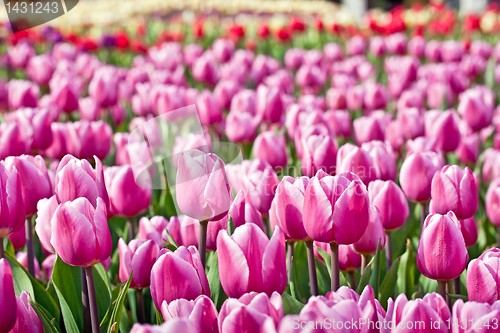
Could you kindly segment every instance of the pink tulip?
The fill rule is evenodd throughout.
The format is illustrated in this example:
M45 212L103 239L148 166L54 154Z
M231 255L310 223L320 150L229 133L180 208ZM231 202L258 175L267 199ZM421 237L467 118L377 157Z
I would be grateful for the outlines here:
M47 85L51 78L55 68L52 58L47 54L40 54L42 55L35 56L30 59L27 64L26 73L32 80L41 85Z
M248 143L252 142L255 138L258 124L258 119L254 118L251 114L244 112L230 112L226 119L226 134L229 140L233 142L240 143Z
M284 62L285 66L289 69L296 70L302 65L304 61L304 57L305 53L303 49L299 48L289 48L285 53L284 58Z
M409 54L419 58L423 58L425 54L426 45L426 41L424 37L420 36L413 36L409 41L407 45L408 51Z
M67 123L66 131L67 135L66 140L66 146L68 153L83 159L91 159L95 154L99 159L104 159L110 151L113 132L109 124L101 120L96 122L80 121Z
M464 171L458 165L447 165L442 169L436 172L432 180L431 189L432 203L433 211L440 214L445 214L449 211L453 211L459 220L470 218L476 213L478 205L478 187L474 175L471 170L466 166Z
M375 207L371 205L369 213L369 221L366 229L364 233L360 239L354 243L352 245L353 250L358 253L365 255L369 255L373 254L377 251L377 247L380 240L380 248L381 250L385 247L386 239L384 228L381 220L381 216L379 210Z
M120 238L118 246L120 261L119 277L121 282L127 282L132 273L132 278L130 287L134 289L141 289L149 287L150 283L150 274L157 257L159 250L158 245L152 240L147 241L134 239L127 245L124 240Z
M244 160L240 165L228 165L226 168L231 187L238 192L243 191L245 195L245 201L254 207L262 214L268 214L275 194L275 190L278 185L279 181L278 177L270 165L266 161L258 159L252 160Z
M460 221L462 234L464 238L467 248L471 247L476 244L478 237L478 231L476 223L474 217L471 217Z
M234 43L232 40L219 38L213 42L212 48L215 58L220 62L227 62L231 57L234 51L235 47Z
M455 301L453 308L453 316L450 321L457 324L453 326L451 332L454 333L462 333L471 332L484 333L491 332L495 325L494 323L500 321L500 313L498 306L481 303L474 301L470 301L465 303L460 299Z
M197 150L188 150L180 155L178 163L178 169L176 181L176 190L177 202L181 211L186 215L201 221L206 220L219 220L229 210L230 204L230 199L229 186L225 170L224 162L218 157L212 154L206 154Z
M362 263L362 259L361 255L355 252L352 244L350 245L339 245L339 270L349 272L354 271L360 268ZM331 250L329 244L320 242L314 242L315 247L325 250L331 256ZM315 254L320 260L324 260L320 255L316 248L314 250Z
M334 62L342 59L343 57L343 51L342 47L338 44L334 42L330 42L323 45L323 52L324 60L328 63Z
M281 297L277 292L273 292L270 297L264 293L259 293L251 292L242 296L237 299L229 299L225 301L220 310L218 326L219 332L242 332L254 327L253 332L272 332L277 327L284 316L283 304Z
M22 267L23 266L27 271L28 269L28 256L27 252L19 251L18 251L15 256L16 259ZM34 261L35 277L40 280L42 279L40 268L40 264L35 256Z
M408 203L404 194L397 184L390 180L386 181L376 180L369 184L368 189L368 194L372 205L376 207L379 210L382 224L384 229L389 231L401 228L409 215L409 210Z
M264 231L264 227L261 213L255 208L250 204L246 200L244 192L240 190L234 199L229 211L230 216L234 223L236 228L246 223L251 223L255 224ZM272 213L270 213L270 221L272 218ZM271 221L271 227L273 222ZM272 205L271 208L272 211Z
M389 327L393 327L392 332L402 333L405 332L414 332L418 331L425 332L444 333L448 332L448 323L440 316L438 312L425 301L421 299L408 301L405 295L401 294L396 300L394 304L394 312L391 319L392 323L387 325Z
M489 186L486 194L485 201L486 211L488 218L492 224L496 226L500 226L500 178L495 178Z
M70 113L78 109L79 90L71 78L67 77L67 78L55 80L51 80L50 85L51 93L51 97L56 106L61 110L67 113Z
M4 165L0 165L1 198L0 203L0 241L0 246L3 246L3 238L15 233L22 229L26 218L24 201L23 198L23 188L21 174L15 166L10 173L7 170Z
M283 133L277 134L272 131L266 131L268 132L263 132L258 135L253 145L253 154L254 158L261 159L267 161L274 169L278 169L286 167L287 163L286 141Z
M365 151L372 157L375 168L375 174L378 179L385 180L395 180L397 173L397 168L396 164L395 155L389 143L380 141L371 141L361 145L361 149ZM374 171L369 169L369 173Z
M444 152L450 152L455 150L458 146L460 142L461 136L459 129L459 122L460 120L457 114L452 110L444 111L432 110L425 113L425 128L426 136L430 138L434 138L438 147Z
M50 146L46 149L44 153L49 157L55 159L61 159L67 154L66 141L66 123L53 122L51 124L52 142Z
M399 32L401 33L395 33L386 37L385 38L385 42L388 52L395 54L404 54L408 40L407 35L403 32Z
M328 110L324 116L332 131L337 137L341 136L346 139L351 136L351 117L348 111L344 110Z
M118 166L106 168L104 174L106 187L109 192L110 204L110 215L115 215L128 217L132 217L140 214L147 210L151 201L152 187L150 176L147 172L141 174L141 179L135 179L132 166L127 165L119 167Z
M326 95L326 103L328 107L329 108L333 110L342 110L346 108L347 106L346 98L346 94L345 90L341 89L333 88L331 88L327 90Z
M201 333L192 322L187 319L175 318L168 321L159 326L155 326L147 324L134 324L130 332L131 333L176 333L180 332L187 333Z
M452 90L449 84L444 82L435 82L428 85L426 92L427 102L428 106L432 109L436 109L441 108L444 106L452 106L454 103L454 95Z
M425 220L418 248L417 259L417 265L420 272L425 276L431 279L445 281L457 278L463 271L466 267L468 259L468 255L465 242L461 232L461 225L452 211L445 215L435 214L430 214Z
M374 82L369 82L365 84L365 90L364 99L363 103L366 109L370 111L373 110L382 109L386 107L388 96L385 86Z
M130 164L130 155L129 157L127 146L129 138L129 133L125 132L118 132L113 135L113 140L115 147L115 163L120 166Z
M79 102L78 103L78 108L81 120L93 121L97 121L104 110L100 107L99 107L95 101L95 100L90 97L85 97L87 98L80 98ZM73 109L69 112L74 111Z
M428 202L431 198L431 183L435 173L443 167L444 162L441 155L431 152L422 153L418 152L407 157L403 163L400 173L400 180L401 186L406 196L410 201L417 202Z
M14 290L13 279L12 272L10 266L6 260L0 257L0 297L1 301L2 309L0 317L0 333L7 333L13 328L16 323L17 311L18 313L16 297Z
M307 176L310 177L314 176L318 170L322 170L329 174L335 175L336 169L336 162L338 147L335 139L330 136L324 135L310 135L302 138L302 148L303 150L301 159L302 163L302 173Z
M215 98L220 106L225 109L229 109L232 99L238 91L242 89L238 82L227 80L220 80L217 84L214 90L214 94Z
M317 241L329 243L334 242L338 244L351 244L359 240L365 231L367 227L369 219L369 200L365 185L361 181L357 176L351 173L346 173L335 176L329 176L320 170L309 182L305 194L303 215L304 223L304 227L309 237Z
M192 66L197 59L202 55L204 51L203 46L196 44L189 44L184 47L183 55L185 64L189 66Z
M372 116L363 116L354 120L353 123L354 131L354 135L356 139L356 143L361 144L374 140L385 141L385 129L388 124L387 120L383 118L371 115Z
M29 302L34 300L32 300L30 295L24 290L18 298L16 295L17 311L17 318L15 324L10 333L36 333L43 332L44 330L42 323ZM29 296L30 300L27 300ZM15 318L15 316L12 317Z
M461 59L465 52L464 46L460 41L452 40L448 40L442 43L441 54L442 60L445 62L452 62L461 60Z
M8 171L8 173L12 173L15 168L19 174L26 216L30 216L36 213L36 208L37 202L41 199L50 197L53 192L52 186L51 186L45 163L42 157L38 155L36 157L25 155L18 157L7 157L2 163Z
M176 42L165 42L160 45L152 47L148 51L148 56L156 67L162 69L174 70L182 61L182 48L180 44Z
M96 156L95 161L96 166L95 171L87 160L79 160L70 155L66 155L61 161L57 168L55 182L55 193L59 202L72 201L80 197L87 198L94 207L97 207L97 198L100 197L108 208L109 206L109 197L106 189L102 164L100 160Z
M219 260L219 270L221 283L224 290L229 297L239 297L248 292L264 292L269 296L275 292L282 293L285 289L286 285L285 234L277 227L270 241L263 231L254 224L248 223L237 228L232 236L230 237L224 229L220 232L217 239L217 244Z
M370 46L369 46L371 54L376 57L379 57L384 55L386 51L386 44L383 37L379 36L375 36L370 39Z
M12 112L6 115L6 120L9 122L15 122L23 129L22 133L23 133L25 143L28 148L33 151L43 150L49 147L52 143L53 137L51 129L52 119L52 115L48 109L22 108L14 112Z
M207 126L212 125L221 121L222 121L222 116L221 107L213 95L208 90L204 90L196 99L196 105L201 124Z
M346 101L347 107L348 109L353 111L361 109L363 105L363 103L365 91L364 87L360 85L357 86L349 87L346 92Z
M244 89L235 94L231 102L230 113L248 113L252 115L256 114L256 93L254 90Z
M197 249L193 246L187 247L181 246L174 252L167 250L162 250L164 251L153 266L151 273L151 295L157 309L161 310L161 304L165 301L168 303L181 298L188 300L193 300L202 295L210 295L210 290L205 272L201 263L200 257Z
M487 183L492 180L496 178L500 175L494 166L500 162L500 155L499 151L493 148L489 148L485 150L484 155L485 156L483 165L482 170L482 178L483 182Z
M55 264L57 257L57 255L55 254L50 254L50 255L46 257L46 258L42 263L41 265L43 269L48 280L50 280L52 276L54 264Z
M360 147L347 143L340 147L337 154L337 173L347 172L351 172L357 175L366 185L370 182L378 178L379 173L371 155L365 150Z
M166 323L167 323L178 318L189 320L196 327L197 332L218 333L218 315L216 307L210 298L204 295L200 295L194 300L189 300L181 299L175 300L169 303L165 301L162 303L161 310L162 315Z
M26 234L25 223L22 228L18 231L9 235L8 237L13 246L15 251L17 251L25 247L26 243Z
M166 220L163 216L154 216L149 219L147 217L143 217L139 220L138 235L138 239L143 240L153 240L157 244L160 249L164 247L164 243L168 241L165 229L167 230L177 244L182 244L182 240L180 232L180 222L178 217L172 217L170 221Z
M397 122L399 126L399 130L403 133L403 137L407 139L414 139L420 136L424 135L425 130L424 113L420 109L414 108L406 108L408 109L399 110L397 116ZM389 127L386 132L388 133L390 132Z
M45 198L40 200L37 205L37 215L35 229L41 244L44 249L51 253L56 253L50 241L52 233L51 221L58 206L58 201L56 195L54 195L48 199Z
M458 107L458 112L462 118L472 130L476 132L486 127L491 124L494 105L494 94L492 90L484 86L477 86L462 93Z
M204 82L208 84L213 86L218 82L219 78L219 73L218 73L216 61L212 52L206 51L203 55L198 58L194 63L192 71L192 74L195 80L199 82Z
M441 60L441 55L442 43L438 41L434 40L431 40L427 42L425 49L425 57L429 60L431 61L438 62Z
M282 115L284 110L280 92L278 88L271 88L261 85L257 89L257 103L256 110L257 114L261 117L263 121L274 123L280 122Z
M356 35L347 41L346 46L347 52L350 56L364 54L366 50L367 44L365 38L359 35Z
M38 102L39 94L39 86L33 82L22 80L13 79L9 81L8 88L8 94L9 98L8 100L10 109L15 110L21 107L36 107Z
M25 138L21 129L21 126L16 123L0 123L0 159L4 159L10 156L19 156L28 153L30 148Z
M470 301L493 304L492 303L500 299L499 285L500 279L500 275L498 272L498 263L500 256L500 250L497 248L493 248L486 251L478 258L471 261L468 266L467 273L467 290Z
M51 221L52 234L50 241L53 247L61 259L68 264L73 266L88 267L104 261L111 255L112 249L111 235L107 224L107 220L105 203L101 198L97 198L97 205L95 209L87 198L82 197L72 201L64 202L57 208Z
M103 66L95 71L95 73L92 79L89 84L89 94L96 102L99 106L104 108L112 106L117 103L118 95L118 78L116 74L116 68L109 66Z
M296 83L304 90L308 90L310 88L314 91L318 91L325 84L326 80L326 74L319 66L307 65L302 65L297 72L295 78Z

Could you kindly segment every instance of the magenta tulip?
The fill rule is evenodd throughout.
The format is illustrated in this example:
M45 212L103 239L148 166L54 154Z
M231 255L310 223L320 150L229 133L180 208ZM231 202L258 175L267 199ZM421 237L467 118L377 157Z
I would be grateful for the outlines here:
M116 104L118 99L118 82L117 71L115 67L109 66L103 66L95 71L94 75L92 79L89 84L89 94L96 102L100 106L105 108L112 106Z
M16 318L18 310L17 305L16 297L14 289L12 272L9 264L4 258L0 258L0 295L2 310L0 313L0 333L8 333L14 326L16 322Z
M376 180L369 184L368 189L368 193L371 204L379 209L382 224L384 229L388 231L398 229L403 226L406 219L409 215L409 207L405 195L399 186L391 180L386 181Z
M221 283L224 290L229 297L240 297L244 294L252 291L259 292L264 292L269 296L275 292L282 293L285 289L287 282L285 251L285 234L278 228L276 228L270 241L261 229L254 224L248 223L237 228L232 236L229 236L225 230L220 231L217 240L217 244L219 260L219 270Z
M9 46L7 49L8 57L10 62L14 68L24 68L32 57L36 55L35 49L27 39L22 39L17 45Z
M253 154L254 158L261 159L267 161L274 169L278 169L286 167L287 163L286 141L283 133L277 134L272 131L267 131L259 134L255 140L253 147Z
M339 270L349 272L355 271L361 267L362 261L362 256L358 253L354 251L352 243L351 245L339 245L338 251L339 253ZM321 260L324 260L319 253L316 248L320 248L326 251L331 256L331 250L329 244L320 242L314 242L315 247L314 251L316 256Z
M53 247L61 259L66 263L73 266L89 267L107 260L111 254L112 250L112 242L107 220L105 203L101 198L97 198L97 204L95 209L89 200L81 196L73 201L64 202L58 206L51 221L52 234L50 241Z
M467 333L471 332L484 333L492 332L497 327L495 323L500 321L500 311L498 306L481 303L474 301L469 301L465 303L460 299L455 301L453 308L453 316L451 319L451 323L458 323L454 326L452 326L452 333Z
M334 138L326 135L309 135L302 138L302 148L303 150L301 159L302 163L302 174L311 177L315 175L318 170L322 170L329 174L335 175L336 171L336 163L338 148L337 144Z
M50 241L52 233L51 221L58 206L58 201L56 195L54 195L48 199L45 198L40 200L37 205L37 215L35 229L41 244L44 249L51 253L56 253Z
M109 124L101 120L93 122L83 121L72 122L66 123L66 146L68 153L83 159L91 159L94 155L101 159L105 159L111 148L111 145L113 132Z
M244 192L240 190L234 199L229 211L230 216L234 223L236 228L246 223L251 223L256 224L260 229L264 230L263 220L260 212L250 204L246 200ZM272 229L273 227L273 223L274 222L270 221ZM270 220L272 220L272 213L270 213Z
M438 147L445 153L454 151L459 145L461 137L459 129L459 124L460 120L457 114L452 110L444 111L432 110L425 113L425 128L426 136L430 138L434 138Z
M489 186L486 194L485 201L486 211L488 218L492 224L496 226L496 227L500 227L500 178L496 178Z
M235 94L231 102L230 113L248 113L252 115L256 114L256 91L248 89L244 89Z
M0 123L0 159L4 159L10 156L20 156L29 152L30 147L25 138L23 134L22 127L16 123Z
M347 172L351 172L357 175L366 185L378 178L379 173L372 157L368 152L361 148L349 143L347 143L340 147L337 154L337 173Z
M431 185L434 174L442 168L444 163L441 155L431 152L422 153L418 152L407 157L403 163L400 173L400 180L401 186L406 196L410 201L423 203L428 202L431 198Z
M3 250L3 239L17 232L23 228L26 217L23 195L23 187L21 177L16 167L13 167L9 175L8 172L4 165L0 165L0 179L1 185L0 189L1 193L0 206L0 245Z
M463 171L458 165L447 165L442 169L436 172L432 180L431 187L432 205L434 212L441 214L445 214L449 211L453 211L459 220L470 218L476 213L478 205L478 187L474 175L468 166Z
M38 101L40 90L38 85L34 83L29 81L13 79L14 80L10 80L8 86L9 106L12 110L16 110L22 107L36 107Z
M74 83L72 79L68 77L63 79L51 80L50 85L51 93L51 97L56 106L61 110L67 113L70 113L77 110L79 105L78 101L79 95L79 89Z
M389 327L393 327L392 332L400 333L421 332L425 332L444 333L448 332L448 322L445 322L438 312L429 305L424 300L420 299L408 301L405 295L401 294L396 300L394 304L394 312L391 316L392 323L387 325Z
M409 54L419 58L423 58L425 54L426 44L426 40L424 37L420 36L413 36L409 41L407 45L408 51Z
M324 116L331 129L337 137L342 136L345 140L351 136L351 117L348 111L344 110L328 110Z
M203 90L196 99L196 105L201 124L208 126L222 121L222 112L221 107L211 92L207 90Z
M196 81L200 82L204 82L208 84L213 86L217 83L219 79L219 75L217 67L216 61L212 52L207 51L194 62L192 70L192 74Z
M354 135L356 139L356 143L361 144L368 142L373 140L384 141L385 137L385 130L388 123L384 118L377 117L373 116L364 116L354 120L353 123L354 131Z
M500 293L499 289L500 283L500 274L498 270L500 254L500 249L494 248L486 251L478 258L471 261L468 266L467 273L467 289L469 300L472 301L491 304L500 299Z
M40 54L42 55L35 56L30 59L27 64L26 73L32 80L39 84L44 85L48 84L51 78L55 68L53 60L48 54Z
M468 260L468 255L466 245L461 230L460 223L453 212L450 212L445 215L435 214L430 214L425 220L418 248L417 259L417 266L420 272L425 276L431 279L442 281L447 281L457 278L463 271L466 267Z
M220 62L225 62L229 60L234 52L235 46L233 41L229 39L225 39L219 38L213 42L212 48L214 53L215 58Z
M194 300L189 300L181 299L175 300L169 303L165 301L162 303L161 312L164 319L167 323L177 318L180 318L188 320L196 327L197 332L218 333L218 315L216 307L210 298L204 295L200 295Z
M478 231L476 223L474 217L471 217L460 221L462 234L464 238L467 248L474 246L476 244L478 237Z
M229 140L233 142L246 144L252 142L255 138L258 124L258 120L249 113L243 112L230 112L226 119L226 134Z
M182 244L182 240L180 232L180 222L178 217L172 217L169 221L162 216L154 216L149 219L147 217L143 217L139 220L138 233L138 238L142 240L153 240L157 244L160 249L164 247L164 243L167 242L168 244L168 240L165 229L167 230L177 244Z
M274 123L280 122L284 109L281 94L278 88L271 88L263 85L259 85L257 89L256 108L257 113L263 121Z
M228 80L219 81L214 90L214 94L215 98L220 106L225 109L229 109L232 99L238 91L242 89L238 82Z
M130 332L131 333L176 333L180 332L187 333L201 333L196 327L190 320L182 318L175 318L168 321L159 326L155 326L147 324L134 324Z
M457 109L462 118L473 131L478 131L490 125L491 124L495 98L494 93L491 89L484 86L477 86L464 92L460 97L460 101Z
M366 50L367 44L365 38L359 35L356 35L347 41L346 45L347 51L348 54L352 56L357 55L364 54Z
M10 333L37 333L44 332L43 326L35 311L31 306L30 301L33 301L30 295L24 290L18 298L16 295L17 311L17 318L15 324ZM30 298L30 300L27 299Z
M132 273L132 279L130 284L130 288L137 289L142 289L150 286L150 281L151 271L158 255L159 249L158 245L152 240L140 240L134 239L127 245L121 237L118 243L119 256L120 260L119 277L121 282L127 282Z
M205 271L203 268L198 250L194 246L187 247L181 246L174 252L167 250L161 250L163 252L153 266L151 273L151 295L157 309L161 312L161 306L165 300L168 303L181 298L188 300L193 300L202 295L210 295L210 290Z
M380 249L382 250L385 246L386 242L386 238L383 225L381 219L379 211L376 207L372 206L371 205L369 213L369 221L366 229L364 233L360 239L354 243L352 245L353 250L358 253L365 255L372 255L377 251L377 247L380 241Z
M61 161L57 168L55 182L55 192L59 202L72 201L80 197L84 197L88 199L93 206L96 207L98 196L102 199L107 207L109 207L109 199L105 184L103 169L101 161L96 156L95 159L96 166L94 170L87 160L79 160L70 155L66 155Z

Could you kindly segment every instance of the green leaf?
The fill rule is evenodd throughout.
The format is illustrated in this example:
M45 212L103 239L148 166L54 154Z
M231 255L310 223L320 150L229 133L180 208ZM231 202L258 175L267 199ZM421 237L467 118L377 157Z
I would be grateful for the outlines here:
M401 258L397 258L394 262L389 271L386 275L381 285L380 289L379 300L382 306L386 309L388 299L394 295L394 291L396 286L396 282L398 277L398 270Z
M13 255L15 255L15 250L12 243L10 242L9 238L4 238L4 242L5 246L4 245L5 251L6 252L8 252L12 254Z
M114 301L114 306L109 322L107 332L110 333L119 333L119 325L121 317L123 307L126 297L132 278L133 270L130 275L129 280L125 283L121 284L121 290L115 302Z
M356 291L359 294L361 294L364 289L369 283L372 271L372 262L370 262L365 268L363 273L362 275Z
M99 318L99 322L102 321L111 303L112 292L109 283L108 275L105 269L102 264L96 264L93 268L94 283L98 308Z
M284 292L282 296L283 307L285 316L286 315L291 314L299 314L301 310L301 309L306 305L301 302L297 300L286 292Z
M318 282L319 294L324 295L331 290L331 285L330 274L327 267L325 263L319 259L320 258L315 257L316 269L318 278Z
M373 288L374 294L374 295L378 295L379 291L380 281L380 265L381 257L380 244L381 240L379 238L379 240L376 253L374 259L373 263L372 272L369 282L370 286Z
M295 277L296 279L297 287L302 297L301 300L305 302L311 296L309 282L308 268L306 246L304 241L300 241L295 243L294 252Z
M235 225L233 219L230 217L229 216L228 223L228 233L230 237L233 233L235 229Z
M179 246L178 245L170 234L168 230L169 229L165 229L167 237L167 239L171 246L172 245L176 250Z
M415 281L416 257L412 250L412 245L411 241L407 238L406 251L401 257L400 263L398 269L396 284L395 294L399 294L404 293L409 299L411 296L414 291Z
M317 247L317 250L318 252L325 262L326 265L328 269L328 273L329 273L331 279L331 257L328 253L328 252L323 249L319 247Z
M221 285L219 273L218 258L217 252L212 254L212 255L208 264L209 270L207 277L210 289L211 294L210 296L215 305L218 305L219 297L221 289Z
M112 291L112 300L110 305L105 315L100 324L101 330L102 332L102 330L106 331L112 314L115 302L119 295L121 287L121 285L117 285Z
M290 281L290 289L292 297L298 300L302 299L301 294L297 286L296 278L296 274L295 263L294 257L291 258L290 267L291 276Z
M52 275L52 279L59 301L65 325L67 329L68 333L83 331L83 316L82 312L83 307L81 298L82 294L81 284L82 268L70 266L62 261L62 259L58 256L55 263Z
M464 295L458 294L453 294L447 293L447 295L451 297L453 299L461 299L465 302L469 301L468 300L468 297Z
M159 311L155 308L156 318L156 323L157 325L161 325L164 321L163 317Z
M39 305L34 302L29 301L32 307L36 313L42 324L43 325L44 333L58 333L60 332L55 326L52 321L48 318L45 312Z

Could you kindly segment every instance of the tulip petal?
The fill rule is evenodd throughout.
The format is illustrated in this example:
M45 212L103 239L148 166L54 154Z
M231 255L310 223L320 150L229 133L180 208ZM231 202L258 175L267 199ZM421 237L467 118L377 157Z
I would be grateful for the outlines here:
M320 181L314 176L310 181L306 190L304 202L303 219L304 223L304 227L309 237L318 241L325 242L330 242L334 240L333 235L332 206L327 196L321 186Z
M239 297L248 291L249 280L250 272L247 261L243 252L236 242L231 239L225 230L220 230L217 240L217 247L218 251L220 280L224 290L229 297Z
M277 227L265 250L262 262L262 275L263 287L270 298L275 291L282 295L287 285L286 266L286 261L285 238L284 233Z

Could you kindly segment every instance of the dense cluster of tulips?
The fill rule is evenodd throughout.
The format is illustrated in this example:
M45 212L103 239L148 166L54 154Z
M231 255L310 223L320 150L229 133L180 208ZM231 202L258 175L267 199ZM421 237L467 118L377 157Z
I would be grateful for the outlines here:
M399 32L383 36L357 35L342 42L328 42L316 49L267 45L284 49L283 59L246 49L230 38L217 38L207 47L195 43L165 42L152 46L139 56L126 50L106 49L108 55L100 59L85 46L54 40L50 46L25 38L8 45L1 61L8 80L0 80L0 262L0 333L81 332L221 332L496 332L500 331L500 184L500 109L497 105L500 80L500 45L479 39L466 43L456 40L440 40ZM169 126L194 115L187 110L194 105L199 131L171 130ZM131 56L131 68L105 62L114 56ZM227 152L236 146L242 160ZM116 46L117 38L108 36L109 44Z

